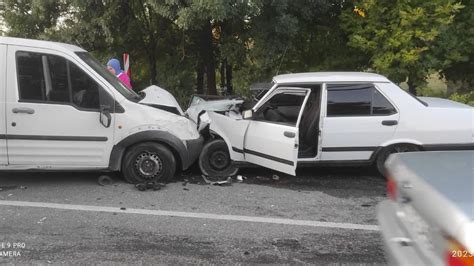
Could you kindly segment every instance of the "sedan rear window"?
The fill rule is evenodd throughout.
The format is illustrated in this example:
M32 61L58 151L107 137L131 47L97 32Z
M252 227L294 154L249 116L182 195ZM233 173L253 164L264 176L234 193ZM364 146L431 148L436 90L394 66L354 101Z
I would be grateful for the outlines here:
M377 90L373 84L328 84L327 87L328 92L327 101L327 116L365 116L390 115L396 113L396 110L390 102Z

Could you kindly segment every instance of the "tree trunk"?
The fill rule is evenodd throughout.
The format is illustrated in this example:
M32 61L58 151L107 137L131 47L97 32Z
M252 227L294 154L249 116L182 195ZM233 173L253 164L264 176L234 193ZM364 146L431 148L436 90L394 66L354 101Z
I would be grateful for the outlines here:
M156 56L153 51L149 51L149 57L148 55L150 67L150 85L155 85L157 82L156 78L157 74L157 67L156 60Z
M232 65L230 64L226 61L226 81L227 93L228 95L232 95L233 94L233 90L232 79L233 79L232 72Z
M202 63L199 63L196 69L197 76L196 93L199 94L204 94L204 67Z
M408 89L411 94L416 96L417 95L416 86L414 83L413 78L411 77L409 77L407 81Z
M215 63L213 58L207 61L206 71L206 75L207 79L206 78L207 84L207 94L210 95L217 95L216 84L216 83Z
M206 61L207 93L209 95L217 95L216 86L216 74L215 70L216 68L215 64L214 49L213 43L212 26L209 21L204 28L203 37L204 37L203 53L204 57L203 59L205 63Z
M221 64L220 71L220 87L224 90L226 86L226 81L225 72L227 64L227 60L225 59L224 59Z

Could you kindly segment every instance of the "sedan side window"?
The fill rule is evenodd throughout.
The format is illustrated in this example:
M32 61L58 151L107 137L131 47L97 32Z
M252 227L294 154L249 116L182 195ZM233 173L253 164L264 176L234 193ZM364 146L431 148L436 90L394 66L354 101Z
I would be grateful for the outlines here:
M391 115L396 113L397 112L393 105L376 89L374 87L372 106L372 115Z
M283 92L275 95L261 106L254 115L254 120L274 122L292 125L296 125L301 108L305 98L305 93L289 92Z
M348 116L365 116L390 115L396 113L396 111L392 104L376 89L373 84L328 84L327 87L328 92L327 101L327 117Z
M55 103L70 104L79 108L96 111L100 109L100 94L99 96L100 87L94 80L77 66L71 62L62 57L54 55L20 51L16 55L19 93L20 101L28 102L47 103Z

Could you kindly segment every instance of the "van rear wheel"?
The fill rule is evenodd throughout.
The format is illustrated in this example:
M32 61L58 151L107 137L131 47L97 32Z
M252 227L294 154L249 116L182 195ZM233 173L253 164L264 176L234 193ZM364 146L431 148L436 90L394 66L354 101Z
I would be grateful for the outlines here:
M126 153L122 162L122 173L126 181L130 183L137 183L161 181L165 182L173 178L176 170L176 161L172 152L166 147L161 144L152 142L144 142L131 147Z
M378 171L382 176L386 177L386 174L385 163L388 157L392 154L406 152L411 152L420 151L420 149L418 146L411 144L397 144L385 148L381 151L376 160L376 166Z
M221 139L215 139L205 144L200 155L199 160L199 166L202 173L207 176L231 176L236 175L239 169L234 166L229 154L228 148L225 142Z

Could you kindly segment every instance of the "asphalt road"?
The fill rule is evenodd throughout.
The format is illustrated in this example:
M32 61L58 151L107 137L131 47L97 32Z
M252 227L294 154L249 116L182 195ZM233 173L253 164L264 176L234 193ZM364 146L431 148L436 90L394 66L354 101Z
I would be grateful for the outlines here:
M241 183L234 182L230 185L216 186L206 184L196 171L186 172L160 190L140 192L135 187L115 177L115 184L99 187L96 173L0 173L0 263L147 263L185 264L208 263L219 264L242 263L306 263L315 264L352 263L385 264L381 239L376 227L375 205L385 198L385 181L367 168L305 168L299 171L296 178L278 174L279 180L272 180L272 172L259 168L245 169L240 173L248 178Z

